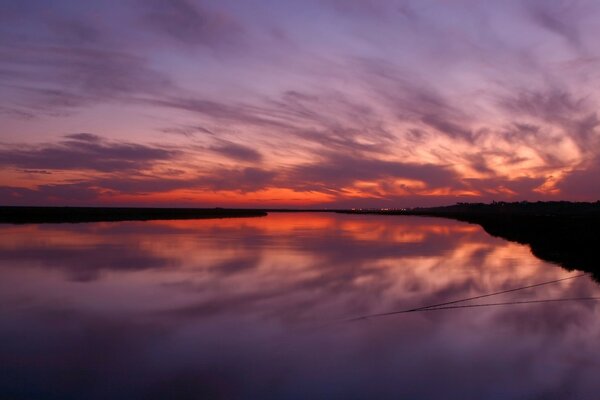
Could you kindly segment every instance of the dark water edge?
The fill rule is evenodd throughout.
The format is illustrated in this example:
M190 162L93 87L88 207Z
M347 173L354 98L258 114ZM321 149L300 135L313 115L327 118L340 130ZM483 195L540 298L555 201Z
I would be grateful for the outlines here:
M71 223L94 222L136 221L159 220L171 220L194 219L250 217L266 216L267 212L260 210L215 208L211 209L185 208L141 208L119 207L35 207L1 206L0 211L0 223L22 224L31 223Z
M368 210L348 211L350 213L364 213L388 215L409 215L448 218L480 225L490 235L529 246L533 254L542 260L554 263L568 270L578 270L590 273L596 281L600 283L600 203L542 202L531 203L522 202L516 203L469 204L465 203L445 207L419 208L409 210L373 211Z

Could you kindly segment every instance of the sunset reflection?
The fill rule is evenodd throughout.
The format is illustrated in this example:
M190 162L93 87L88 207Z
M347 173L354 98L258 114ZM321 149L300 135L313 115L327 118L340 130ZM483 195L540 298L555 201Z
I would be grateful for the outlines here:
M554 365L552 376L556 383L570 378L582 359L590 361L590 371L597 371L595 338L600 334L597 304L576 302L426 312L344 323L353 317L423 306L578 275L534 258L526 246L491 237L474 225L436 218L390 217L320 213L272 213L268 217L247 219L10 226L1 226L0 257L0 332L2 339L0 362L14 376L34 376L42 369L49 377L35 389L43 393L100 396L118 393L201 393L224 398L299 398L327 392L338 398L369 393L394 394L423 398L451 393L457 397L478 392L483 398L510 384L515 398L543 393L545 385L530 386L528 382L540 380L546 363ZM503 301L592 296L600 294L596 284L585 277L495 297L493 301ZM105 386L78 386L81 379L97 379L108 374L118 383L110 394ZM586 371L572 394L589 394L596 383ZM0 387L17 394L19 383L3 374ZM411 380L428 375L437 385L412 385ZM145 379L121 376L123 369L132 367ZM468 385L456 377L475 374L478 378ZM489 381L492 365L497 367L493 383ZM252 385L240 378L252 374ZM16 360L32 359L27 365ZM551 350L543 345L552 340Z

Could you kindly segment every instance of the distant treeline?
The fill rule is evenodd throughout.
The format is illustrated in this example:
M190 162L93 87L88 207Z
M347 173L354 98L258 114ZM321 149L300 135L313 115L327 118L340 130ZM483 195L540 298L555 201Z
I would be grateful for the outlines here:
M188 208L140 208L118 207L22 207L2 206L0 210L0 223L11 223L15 224L32 223L67 223L90 222L161 220L199 219L216 218L253 217L268 215L264 210L229 209L217 208L208 209Z
M459 203L450 206L423 208L415 208L407 210L407 213L412 214L424 213L428 214L457 213L480 214L500 214L542 216L566 216L587 215L600 214L600 201L594 202L570 202L566 201L532 202L523 201L521 202L503 202L481 203Z

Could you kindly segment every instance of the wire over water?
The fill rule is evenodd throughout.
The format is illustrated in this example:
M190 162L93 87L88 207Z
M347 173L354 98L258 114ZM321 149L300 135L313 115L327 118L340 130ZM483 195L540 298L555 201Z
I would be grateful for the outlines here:
M545 299L534 300L518 301L506 302L492 303L474 304L460 305L448 306L433 308L427 308L418 311L432 311L463 308L487 307L492 306L515 305L521 304L544 303L554 302L575 301L579 301L600 300L600 297L577 297L575 298L567 298Z
M348 321L356 321L370 318L409 313L415 312L439 310L450 309L494 306L516 304L524 304L550 302L578 300L600 300L600 297L589 297L573 298L557 299L535 300L517 302L491 303L464 305L456 306L455 304L464 302L518 291L547 285L578 278L589 275L589 273L583 273L577 275L559 279L538 283L521 287L504 290L486 294L440 303L414 308L397 311L393 311L389 312L372 314L349 319Z

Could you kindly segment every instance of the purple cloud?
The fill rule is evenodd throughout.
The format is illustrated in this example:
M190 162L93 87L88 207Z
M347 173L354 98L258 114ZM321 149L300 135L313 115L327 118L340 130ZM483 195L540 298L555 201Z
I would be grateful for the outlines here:
M581 37L577 25L577 11L581 12L581 7L578 7L577 2L547 1L534 1L527 4L528 10L534 22L543 28L563 38L576 49L580 50L583 46Z
M7 167L50 170L92 170L102 172L121 172L129 170L137 170L146 168L157 162L170 160L177 156L178 151L169 149L129 143L107 141L95 135L87 133L65 135L65 139L55 144L35 145L21 145L3 146L0 150L0 165Z
M562 195L579 200L600 199L600 156L586 165L584 165L570 172L558 185Z
M369 201L395 202L446 201L469 194L473 200L503 195L554 198L558 188L565 197L591 198L595 167L585 160L596 160L600 153L597 85L600 48L597 42L600 6L584 1L477 2L361 1L312 1L300 2L191 0L84 3L56 0L51 8L27 0L10 3L0 17L0 115L1 121L0 166L9 171L0 183L12 196L58 198L80 188L83 203L97 196L149 196L180 190L203 194L230 190L242 197L264 189L280 189L329 199L336 204L347 204L347 189ZM79 129L94 132L111 132L112 141L88 134L69 135L56 141L46 132L72 132ZM394 187L401 179L421 182L411 189ZM69 171L69 180L56 170Z
M181 43L188 45L204 45L211 47L234 44L241 41L243 30L239 22L226 13L216 10L211 10L203 5L187 0L154 0L150 2L143 2L145 8L150 9L145 14L144 21L146 25Z
M357 158L338 153L333 153L316 163L296 166L290 172L288 178L291 186L314 190L332 188L338 188L348 186L357 181L372 181L384 178L404 178L423 182L429 187L433 188L453 186L460 186L457 175L448 167L428 164L419 164Z
M218 144L210 147L210 151L211 150L229 158L239 161L244 162L260 162L262 159L260 152L247 146L227 141L223 141Z

